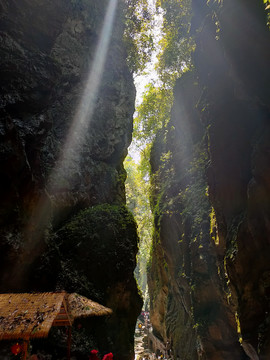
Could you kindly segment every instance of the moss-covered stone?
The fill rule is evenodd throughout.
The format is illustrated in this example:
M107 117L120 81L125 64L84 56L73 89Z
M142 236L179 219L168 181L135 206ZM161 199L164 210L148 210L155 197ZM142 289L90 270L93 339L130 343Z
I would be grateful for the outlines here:
M124 206L101 204L82 211L68 222L57 232L53 242L59 252L61 261L65 263L66 267L70 263L70 271L83 272L87 279L95 284L95 287L105 288L114 281L118 282L127 277L132 275L135 267L135 263L137 248L137 240L136 225L132 215ZM62 280L64 283L67 273L67 269L63 269ZM81 276L77 277L70 276L70 280L74 281ZM69 289L73 285L69 283ZM97 285L102 283L102 286ZM67 288L67 286L62 287Z

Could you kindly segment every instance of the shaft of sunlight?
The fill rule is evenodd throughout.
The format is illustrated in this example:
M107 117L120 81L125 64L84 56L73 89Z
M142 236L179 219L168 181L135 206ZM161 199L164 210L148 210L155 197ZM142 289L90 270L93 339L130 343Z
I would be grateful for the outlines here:
M118 0L110 0L108 6L105 17L102 30L93 61L86 83L86 85L72 124L69 131L63 150L63 155L67 160L71 153L72 152L76 151L79 144L83 139L82 138L86 131L88 130L95 107L95 103L100 85L103 71L110 41Z
M69 129L68 134L58 159L49 177L48 189L53 192L57 185L57 178L60 173L64 176L75 176L74 168L69 169L69 164L75 159L79 159L79 147L85 139L86 133L89 128L95 105L101 81L103 71L108 52L118 1L119 0L109 0L101 33L92 64L89 71L82 97L72 123ZM38 256L41 251L41 243L43 238L44 232L48 225L50 220L50 202L49 197L45 196L38 201L29 219L28 225L25 230L25 240L24 249L20 255L19 261L14 267L14 272L10 276L18 279L20 273L20 280L23 281L24 273L18 271L21 266L21 262L25 262L25 271L27 271L27 266L31 264L34 258ZM68 175L64 172L69 170Z

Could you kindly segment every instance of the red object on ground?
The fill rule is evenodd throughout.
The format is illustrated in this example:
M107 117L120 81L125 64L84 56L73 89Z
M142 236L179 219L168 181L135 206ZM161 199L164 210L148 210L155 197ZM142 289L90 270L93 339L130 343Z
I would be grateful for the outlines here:
M107 353L109 354L105 354L102 360L113 360L113 354L111 353Z
M94 349L95 350L91 350L89 358L89 360L99 360L101 359L97 356L98 352L98 351Z
M20 344L18 343L17 343L13 345L12 344L11 351L14 355L18 355L22 350L22 348Z

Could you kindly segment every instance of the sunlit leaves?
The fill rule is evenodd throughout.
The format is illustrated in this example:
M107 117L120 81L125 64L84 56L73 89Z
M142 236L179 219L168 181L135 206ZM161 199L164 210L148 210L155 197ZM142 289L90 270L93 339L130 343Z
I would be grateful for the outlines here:
M159 3L164 12L163 33L163 37L160 43L162 51L159 55L159 60L158 69L161 79L165 82L171 81L180 76L183 70L191 66L191 54L194 49L194 43L192 38L189 33L191 20L191 0L160 0Z
M149 257L152 234L152 218L148 196L149 192L149 186L148 172L141 168L145 165L142 163L136 164L129 155L125 161L125 168L127 172L126 189L127 206L132 212L138 225L138 233L140 240L140 244L138 258L137 256L138 267L136 276L140 287L143 293L146 289L146 267Z
M270 29L270 0L263 0L265 7L265 9L267 13L267 24Z
M141 171L138 170L139 165L134 162L131 157L127 157L125 161L125 168L127 172L126 190L127 200L127 205L133 213L138 221L138 229L139 235L144 234L143 238L148 235L149 229L151 226L151 217L148 196L148 191L149 183L142 175Z
M144 94L142 103L137 107L137 115L134 121L134 131L133 135L140 146L145 146L153 141L158 130L166 126L169 120L173 97L173 87L176 79L191 66L191 55L194 49L194 42L190 35L191 9L191 0L157 0L156 5L157 12L163 12L162 36L159 43L160 47L160 52L157 57L158 57L157 71L159 75L159 80L154 84L152 83L147 86Z
M153 27L153 15L150 7L147 0L125 0L126 4L126 26L124 34L124 39L126 46L128 55L127 60L129 67L133 72L138 72L143 71L146 63L150 61L153 48L152 25Z
M136 139L141 145L145 145L153 140L158 130L165 126L169 120L169 116L173 98L171 89L167 89L163 86L159 87L154 86L153 84L149 84L145 93L144 94L142 103L138 106L137 111L137 116L134 120L134 135Z

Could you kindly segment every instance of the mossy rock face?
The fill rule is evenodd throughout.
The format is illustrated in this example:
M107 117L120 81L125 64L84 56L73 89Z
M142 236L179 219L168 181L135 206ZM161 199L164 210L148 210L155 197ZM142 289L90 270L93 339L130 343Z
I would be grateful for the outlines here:
M63 226L57 233L51 246L59 257L60 261L60 270L58 275L57 286L67 288L71 291L78 290L78 285L81 292L88 291L89 284L93 284L95 288L100 288L103 293L110 284L124 279L132 275L135 265L137 249L137 239L136 225L132 215L128 211L125 206L104 204L91 207L82 211Z

